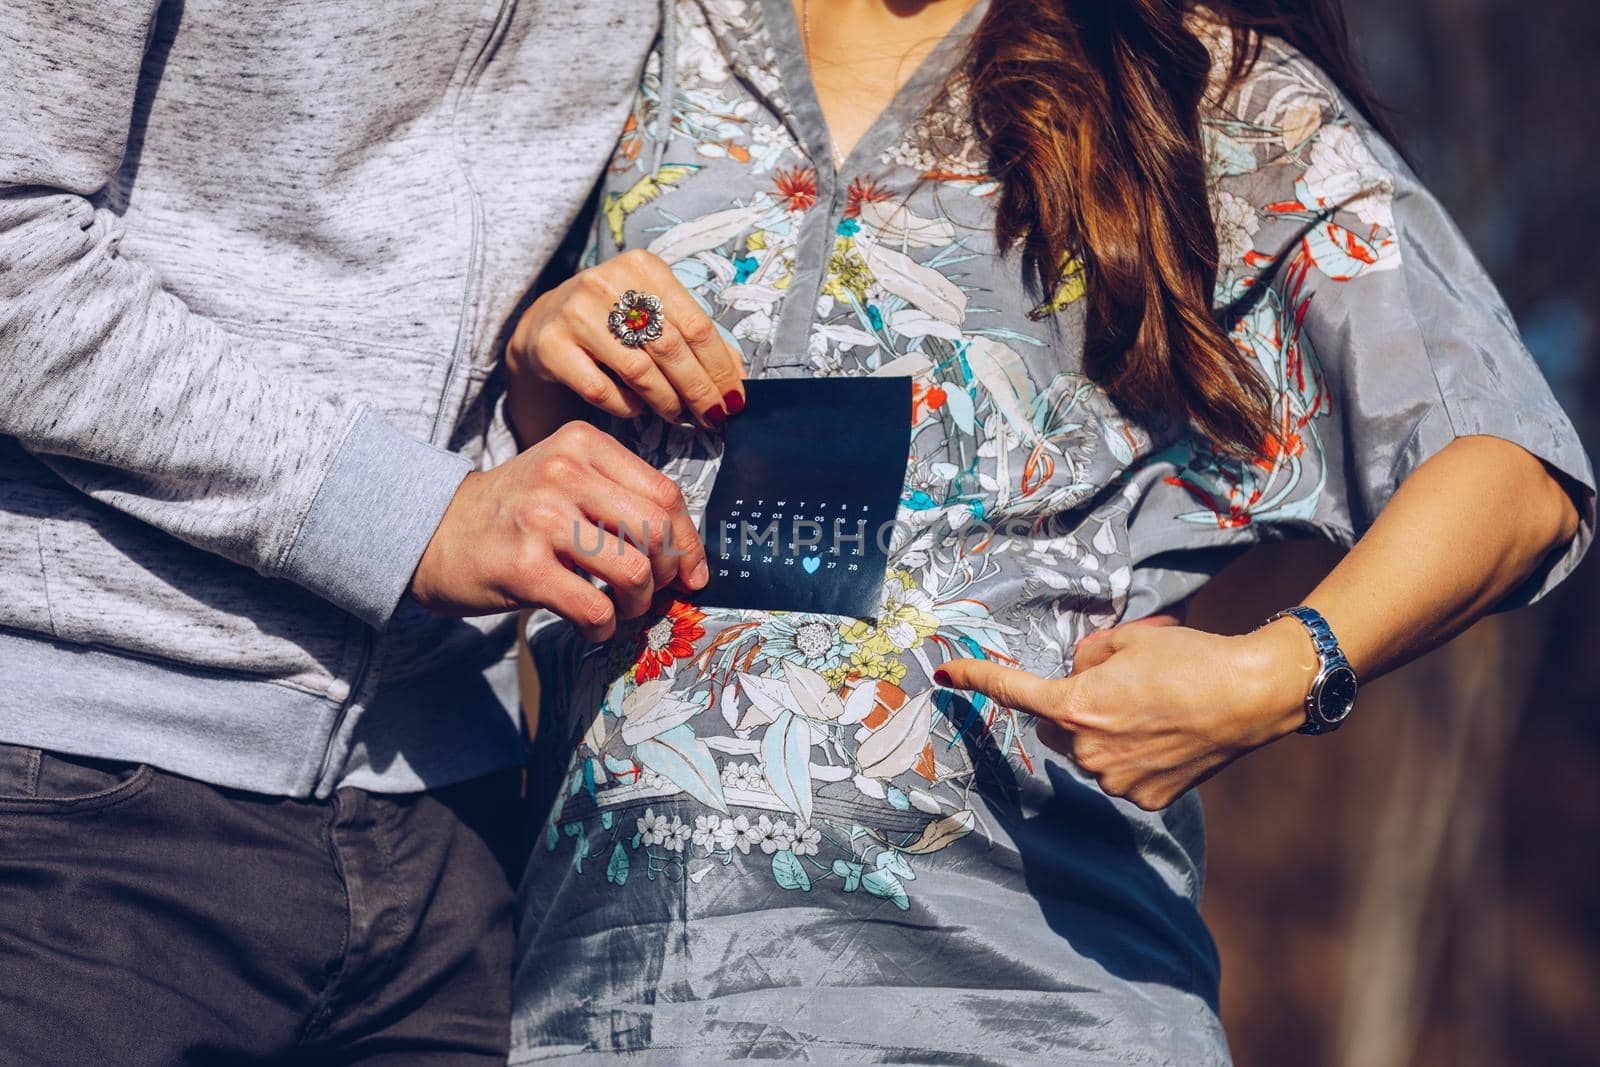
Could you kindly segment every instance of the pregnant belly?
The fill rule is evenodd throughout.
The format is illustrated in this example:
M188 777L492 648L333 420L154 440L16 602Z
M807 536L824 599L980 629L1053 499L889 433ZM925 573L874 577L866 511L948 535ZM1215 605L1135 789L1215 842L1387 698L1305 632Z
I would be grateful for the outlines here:
M772 857L778 882L837 877L899 902L915 858L947 848L975 828L979 769L986 761L1006 773L1027 775L1034 767L1015 713L932 686L933 666L952 655L970 655L967 645L957 646L931 600L903 572L891 573L885 607L875 622L797 613L718 611L675 602L586 657L571 687L570 759L545 833L552 848L566 835L588 841L598 829L606 855L593 857L613 870L671 869L691 878L708 862L757 849Z

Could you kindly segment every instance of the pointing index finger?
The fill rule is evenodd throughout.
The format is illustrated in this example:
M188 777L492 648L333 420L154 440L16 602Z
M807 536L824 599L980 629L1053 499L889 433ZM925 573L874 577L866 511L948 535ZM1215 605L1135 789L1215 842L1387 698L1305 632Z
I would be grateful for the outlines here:
M1061 687L1067 683L1061 680L1048 680L1030 672L979 659L959 659L946 662L935 673L935 683L945 687L979 692L1005 707L1011 707L1051 719L1060 719L1064 704Z

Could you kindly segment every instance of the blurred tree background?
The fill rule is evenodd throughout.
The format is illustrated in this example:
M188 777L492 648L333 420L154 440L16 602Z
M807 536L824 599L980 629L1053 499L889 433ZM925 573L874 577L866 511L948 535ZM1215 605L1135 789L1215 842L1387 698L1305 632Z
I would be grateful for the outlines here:
M1237 765L1204 788L1211 840L1205 909L1224 956L1223 1014L1240 1067L1399 1067L1600 1064L1600 868L1594 853L1600 822L1600 566L1592 558L1548 600L1529 610L1492 617L1433 655L1367 688L1352 725L1330 738L1293 738ZM1594 454L1600 451L1600 209L1595 196L1600 163L1600 7L1591 0L1345 0L1362 53L1422 178L1445 203L1501 287L1532 349ZM1250 557L1248 582L1236 567L1203 593L1192 622L1236 633L1309 590L1337 557L1318 546L1266 547Z

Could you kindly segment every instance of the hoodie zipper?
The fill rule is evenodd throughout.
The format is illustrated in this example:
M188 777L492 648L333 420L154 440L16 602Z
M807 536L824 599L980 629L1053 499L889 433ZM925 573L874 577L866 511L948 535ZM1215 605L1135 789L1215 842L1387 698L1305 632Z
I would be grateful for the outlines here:
M486 37L452 99L450 114L451 137L456 149L457 169L466 188L470 219L470 239L467 275L461 302L456 340L441 391L430 435L430 442L442 447L447 429L446 416L450 397L461 366L466 359L474 333L475 295L482 272L484 216L482 200L466 159L466 147L461 138L459 119L463 104L468 100L504 37L515 10L515 0L500 0Z
M473 180L465 156L465 146L460 135L459 118L462 109L505 36L516 7L516 0L497 0L487 34L452 95L449 108L449 122L457 169L467 192L470 221L467 275L462 295L455 341L440 392L429 436L430 443L443 448L448 430L447 412L454 385L468 353L474 333L475 294L482 274L484 212L481 196ZM327 796L333 789L331 778L336 751L342 748L346 756L349 748L340 745L341 736L352 707L369 699L363 690L369 682L377 651L379 634L361 622L354 623L361 632L362 647L348 689L335 715L325 746L314 787L317 796Z

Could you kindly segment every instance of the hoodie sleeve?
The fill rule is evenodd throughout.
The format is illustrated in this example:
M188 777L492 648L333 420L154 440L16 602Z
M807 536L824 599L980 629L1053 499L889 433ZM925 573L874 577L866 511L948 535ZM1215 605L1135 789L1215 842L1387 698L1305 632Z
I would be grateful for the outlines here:
M111 4L68 4L37 0L10 0L0 11L0 261L0 433L10 435L80 491L201 549L299 584L378 629L387 625L443 512L472 464L467 458L404 435L373 409L280 380L252 361L249 347L166 292L150 270L118 252L123 222L93 200L121 167L157 0Z

